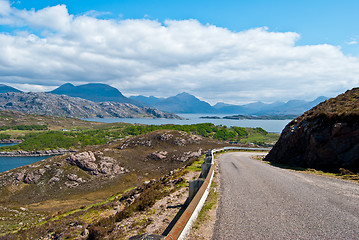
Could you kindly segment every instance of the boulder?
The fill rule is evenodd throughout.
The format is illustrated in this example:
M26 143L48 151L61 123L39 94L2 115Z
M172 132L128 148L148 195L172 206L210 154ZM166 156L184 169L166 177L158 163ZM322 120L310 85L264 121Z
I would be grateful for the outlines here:
M82 169L86 171L95 171L99 168L98 167L96 163L95 164L96 158L93 152L89 151L85 152L83 152L75 154L71 154L67 159L67 160L70 164L75 165Z

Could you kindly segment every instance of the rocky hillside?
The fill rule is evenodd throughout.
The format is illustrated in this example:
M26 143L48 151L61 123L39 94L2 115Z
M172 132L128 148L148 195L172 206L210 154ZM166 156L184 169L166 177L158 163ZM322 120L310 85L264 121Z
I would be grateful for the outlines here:
M49 115L66 117L85 118L100 118L123 117L131 118L134 117L168 118L179 118L177 115L169 113L162 112L154 108L144 107L139 107L128 103L106 102L101 102L97 103L84 99L47 93L18 93L10 92L0 94L0 110L7 110L18 111L31 114Z
M266 160L276 163L282 163L297 166L313 168L329 171L338 172L340 168L346 169L355 172L359 172L359 88L355 88L334 98L332 98L318 105L292 121L286 126L281 135L279 140L267 156Z
M49 219L67 211L75 209L83 209L89 205L103 201L112 196L154 179L158 179L176 169L186 166L208 150L221 146L219 142L183 132L170 130L160 130L142 135L117 141L101 146L93 146L77 152L44 160L31 165L0 173L0 223L0 235L9 229L29 227L45 219ZM84 212L82 216L74 215L71 224L81 220L86 222L90 225L104 215L93 219L88 217L90 213ZM53 222L43 230L53 232L58 222ZM112 214L116 214L124 208L121 204L115 210L111 209ZM140 197L139 191L127 201ZM15 211L22 213L16 217L12 217ZM20 237L12 236L15 237L5 239L24 239ZM67 227L59 225L63 231ZM34 230L37 235L40 231ZM26 212L21 210L26 208Z

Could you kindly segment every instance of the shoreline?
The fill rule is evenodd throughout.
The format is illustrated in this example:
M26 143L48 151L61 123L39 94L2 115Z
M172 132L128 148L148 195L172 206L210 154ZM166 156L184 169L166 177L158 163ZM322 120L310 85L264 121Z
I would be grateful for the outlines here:
M21 143L22 141L23 140L11 139L0 139L0 144L6 144L17 143Z
M75 153L78 151L74 150L58 149L57 150L53 150L35 151L24 151L20 150L12 151L8 151L0 152L0 157L29 157L44 156L61 155L69 153Z

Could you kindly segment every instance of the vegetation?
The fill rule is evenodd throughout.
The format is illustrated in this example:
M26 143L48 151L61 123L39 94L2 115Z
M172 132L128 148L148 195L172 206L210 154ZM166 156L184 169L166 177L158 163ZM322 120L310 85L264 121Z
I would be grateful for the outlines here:
M219 195L217 190L218 186L215 180L215 178L212 182L208 197L207 198L193 226L194 229L197 229L205 222L210 218L208 214L209 211L212 210L217 203L218 201ZM216 174L215 177L216 179Z
M2 126L0 127L0 131L12 129L13 130L31 130L29 131L34 130L46 130L48 129L47 125L38 125L34 124L32 125L22 125L6 126Z
M202 123L204 124L182 125L126 125L112 126L108 128L92 130L58 131L45 131L25 133L25 137L20 137L24 142L14 146L8 146L0 148L7 151L18 150L30 151L35 150L45 150L62 148L67 149L73 148L78 149L90 145L101 145L110 141L110 140L122 138L130 135L134 136L150 132L161 129L177 130L202 136L225 141L236 141L244 143L253 143L262 145L274 142L278 139L278 134L270 134L261 128L249 129L251 128L234 127L228 128L225 126L216 126L210 123ZM0 139L9 139L11 134L0 133ZM28 129L34 129L33 126Z
M278 139L278 134L269 133L261 128L248 128L236 127L216 126L210 123L201 123L203 124L181 125L173 125L169 124L165 125L126 125L122 124L114 125L104 125L103 129L86 130L46 131L48 130L33 132L25 132L25 136L19 138L23 140L23 142L14 146L7 146L0 148L2 151L22 150L26 151L58 149L61 148L68 149L72 148L77 149L91 145L101 145L115 139L123 138L127 136L134 136L162 129L183 131L189 133L224 141L233 141L245 143L253 143L261 145L274 143ZM31 125L27 127L21 126L16 126L20 129L37 130L41 129L35 125ZM0 139L9 139L10 134L0 133Z
M3 139L10 139L11 137L11 135L3 133L0 133L0 140Z
M183 181L182 177L188 172L187 168L175 170L174 174L170 176L168 175L147 184L142 184L136 187L132 187L117 193L108 198L104 201L86 206L79 207L67 212L59 212L56 216L35 214L36 212L29 210L24 211L20 213L17 222L21 221L25 224L21 226L12 222L2 222L0 226L4 227L0 232L0 238L11 239L21 239L40 238L45 235L51 236L51 239L59 239L61 235L65 239L76 239L82 234L85 227L88 227L89 233L86 239L102 239L106 236L113 236L109 239L123 239L123 232L116 227L122 221L139 213L144 213L148 215L157 213L149 210L158 200L163 198L183 187L182 185ZM140 218L137 222L133 223L141 226L131 226L131 228L139 228L143 229L151 222L150 218ZM107 215L107 213L121 206L125 207L115 214ZM8 231L13 233L4 236ZM0 208L0 214L8 214L5 212L1 212ZM134 201L129 202L130 199ZM1 215L8 217L7 215Z
M253 138L255 144L265 144L269 142L272 142L274 138L278 139L278 134L271 134L259 127L257 128L229 127L220 125L216 126L211 123L201 123L203 124L181 125L169 125L171 124L163 125L135 125L128 127L124 130L125 135L136 135L150 132L156 130L162 129L177 130L199 135L205 137L209 137L220 140L227 141L236 141L246 143L250 143Z
M349 120L352 122L356 123L359 115L359 88L354 88L349 90L342 94L341 94L334 98L329 99L308 111L301 116L297 118L298 122L306 118L315 118L324 117L328 120L337 121L342 121L344 118L347 122Z
M266 163L273 166L285 169L288 169L296 171L301 172L318 175L337 178L347 180L356 181L354 182L359 182L359 175L358 173L354 173L346 169L342 168L339 169L339 172L336 173L319 170L311 168L300 167L298 166L293 166L286 164L278 163L274 163L264 160L265 156L261 155L259 155L254 157L254 159L265 162Z

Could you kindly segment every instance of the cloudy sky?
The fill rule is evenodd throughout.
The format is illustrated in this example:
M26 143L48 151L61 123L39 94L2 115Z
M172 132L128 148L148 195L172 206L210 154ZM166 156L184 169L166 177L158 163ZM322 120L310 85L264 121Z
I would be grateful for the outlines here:
M75 85L96 82L105 83L117 88L125 95L153 95L159 97L166 97L185 91L213 104L219 101L233 103L287 101L291 99L312 100L321 95L332 97L348 89L359 86L359 0L303 0L299 1L233 0L172 0L110 0L94 1L66 0L25 0L16 1L0 0L0 83L12 86L24 91L48 91L69 82Z

